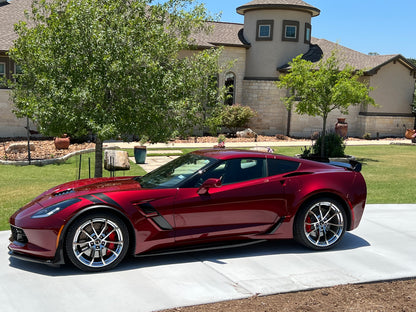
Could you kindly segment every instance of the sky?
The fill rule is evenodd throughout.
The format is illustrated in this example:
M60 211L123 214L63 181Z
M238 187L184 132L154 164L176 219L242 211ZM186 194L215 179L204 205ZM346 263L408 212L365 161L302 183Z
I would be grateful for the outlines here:
M416 59L416 28L414 24L416 8L416 0L402 0L397 2L393 0L303 0L309 4L321 10L320 16L312 18L312 36L338 43L349 48L366 54L373 52L380 54L401 54L405 57ZM247 3L252 0L198 0L206 4L208 12L215 13L222 12L221 21L227 22L244 23L244 17L236 13L236 8Z

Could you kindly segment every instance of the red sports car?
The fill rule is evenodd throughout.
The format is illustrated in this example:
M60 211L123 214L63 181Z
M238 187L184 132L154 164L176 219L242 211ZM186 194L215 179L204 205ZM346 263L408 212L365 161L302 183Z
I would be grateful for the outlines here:
M358 166L341 166L266 153L239 150L218 149L191 152L141 177L96 178L70 182L50 189L16 212L10 219L12 235L10 239L9 254L20 259L50 263L63 263L67 259L80 269L87 271L99 271L116 267L128 253L136 256L184 251L250 242L268 239L294 239L307 247L318 250L328 249L339 243L344 233L357 227L362 216L366 200L366 185Z

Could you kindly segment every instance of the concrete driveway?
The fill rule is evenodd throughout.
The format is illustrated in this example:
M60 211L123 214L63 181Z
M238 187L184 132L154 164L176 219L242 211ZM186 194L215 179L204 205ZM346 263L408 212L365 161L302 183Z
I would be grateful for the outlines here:
M94 274L86 274L68 265L56 268L9 258L7 251L9 231L0 232L0 312L25 311L155 311L168 308L249 297L257 294L264 295L344 284L416 277L416 205L368 205L361 224L358 229L347 233L339 246L335 249L324 252L315 252L304 249L292 241L277 241L226 250L200 252L183 255L175 255L128 259L113 271Z

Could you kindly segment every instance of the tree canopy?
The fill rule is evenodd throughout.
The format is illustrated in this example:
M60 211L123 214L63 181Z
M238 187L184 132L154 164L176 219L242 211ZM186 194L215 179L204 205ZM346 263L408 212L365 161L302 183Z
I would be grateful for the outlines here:
M331 55L326 59L321 59L317 64L303 59L301 54L289 63L290 67L288 73L280 76L280 80L276 83L279 88L285 88L290 91L288 96L283 99L289 110L294 106L295 111L300 114L306 114L312 116L321 116L323 121L322 130L322 135L325 136L327 119L330 112L337 109L343 114L348 114L348 109L351 105L366 104L376 105L374 99L369 96L370 88L364 83L360 82L359 78L363 76L363 72L347 65L342 69L336 51L332 51Z
M31 12L27 13L28 20L14 26L19 36L10 52L14 61L21 66L22 72L12 90L17 116L27 116L37 123L42 133L55 136L67 133L73 136L81 136L92 132L97 138L97 142L127 134L149 139L153 142L165 141L176 135L185 133L194 126L203 123L206 111L220 102L218 88L213 78L219 71L218 58L222 49L209 49L198 52L189 57L179 57L179 52L193 48L191 34L207 30L205 21L210 18L203 5L196 4L194 0L169 0L162 4L153 4L151 0L34 0Z

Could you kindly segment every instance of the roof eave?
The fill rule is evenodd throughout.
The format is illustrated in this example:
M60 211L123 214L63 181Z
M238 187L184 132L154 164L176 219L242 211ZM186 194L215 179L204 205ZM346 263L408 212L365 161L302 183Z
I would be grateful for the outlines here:
M414 72L416 71L416 66L414 65L410 62L403 56L400 54L397 55L373 68L368 70L364 71L364 75L368 76L372 76L376 74L382 67L392 62L398 61L399 62L410 70Z
M308 7L299 5L283 4L260 4L256 5L244 5L237 8L236 10L238 14L243 15L248 11L254 10L267 9L272 9L291 10L304 11L309 12L312 16L313 17L320 15L320 10L316 8L312 7Z

